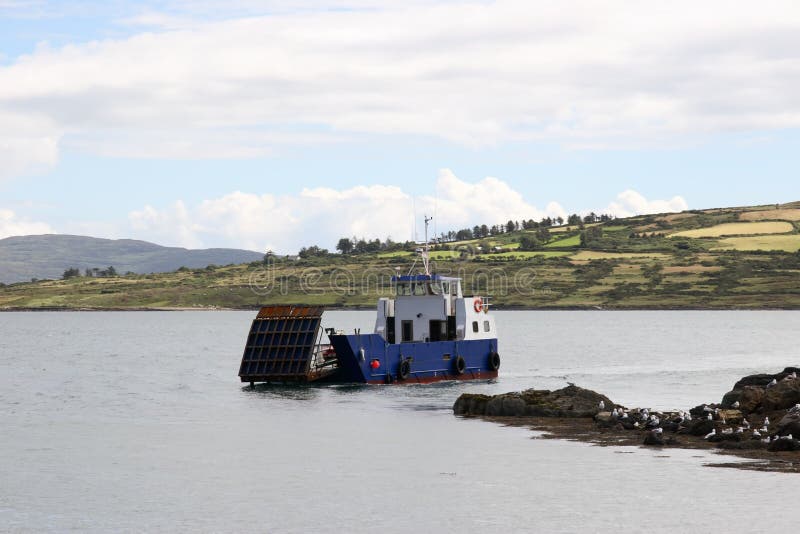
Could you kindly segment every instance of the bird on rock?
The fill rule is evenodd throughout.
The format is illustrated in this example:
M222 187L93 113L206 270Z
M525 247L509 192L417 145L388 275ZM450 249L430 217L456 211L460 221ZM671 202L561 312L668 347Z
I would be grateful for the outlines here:
M711 437L716 435L716 430L714 429L712 429L705 437L706 440L710 439Z
M605 404L603 400L601 400L598 405L598 407L600 410L604 410L605 406Z
M776 379L772 379L767 385L766 387L769 388L773 387L777 385L777 381Z
M739 401L735 401L732 405L733 410L734 409L738 409L740 407L740 403Z
M758 430L754 430L753 433L753 437L758 438L762 437L761 436L761 434Z
M765 417L763 425L764 427L768 427L770 423L770 422L768 417Z
M748 430L750 429L750 425L749 421L745 418L744 417L742 425L744 428L744 429Z
M800 404L796 404L796 405L789 409L788 413L800 413Z
M713 417L711 413L709 413L707 417L708 420L713 420Z

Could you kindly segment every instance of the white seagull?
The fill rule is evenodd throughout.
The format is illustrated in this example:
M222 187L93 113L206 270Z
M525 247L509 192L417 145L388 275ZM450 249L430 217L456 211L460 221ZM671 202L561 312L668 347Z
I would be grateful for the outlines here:
M737 409L740 407L740 403L741 402L737 401L732 404L732 408Z
M713 420L713 417L711 413L709 413L707 417L708 420Z
M761 434L758 430L754 430L753 433L753 437L759 438L760 436L761 438Z
M777 380L776 379L772 379L771 382L768 383L766 387L769 388L773 387L777 384Z
M603 400L601 400L598 405L598 407L601 411L602 410L605 408L605 404Z
M770 423L768 417L765 417L763 425L764 427L768 427Z
M712 429L712 431L706 435L704 439L708 440L709 439L713 436L716 435L716 430L714 429Z
M795 406L789 409L788 413L796 413L800 412L800 404L796 404Z

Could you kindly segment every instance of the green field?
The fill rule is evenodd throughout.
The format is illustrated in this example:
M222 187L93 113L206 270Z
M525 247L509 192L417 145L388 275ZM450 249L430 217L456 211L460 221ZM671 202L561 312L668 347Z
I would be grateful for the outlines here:
M552 241L544 245L545 248L572 248L576 247L580 245L580 235L575 235L570 237L569 237Z
M778 234L792 232L795 228L790 222L778 221L776 222L729 223L716 225L710 227L684 231L671 234L670 237L685 237L694 238L717 237L744 235L773 234Z
M483 239L441 245L431 252L435 273L463 277L465 293L491 296L496 307L657 309L662 308L756 309L765 308L800 309L800 236L791 222L758 220L769 207L729 208L617 219L600 225L583 247L578 233L560 237L567 227L551 229L552 239L539 251L518 251L520 240L532 231L509 232ZM274 257L268 265L262 262L149 275L130 275L101 278L86 277L0 285L0 308L95 309L179 308L196 309L223 308L253 308L266 304L304 303L340 307L373 307L377 297L390 294L390 276L421 267L415 245L406 250L356 255L331 254L293 261ZM774 211L783 214L799 205L784 205ZM492 253L493 247L503 247L503 252ZM740 222L753 217L757 222ZM582 231L574 226L569 232Z
M727 238L720 240L714 250L728 250L751 251L757 250L797 252L800 248L800 234L791 234L787 235L769 235L746 237L739 237Z

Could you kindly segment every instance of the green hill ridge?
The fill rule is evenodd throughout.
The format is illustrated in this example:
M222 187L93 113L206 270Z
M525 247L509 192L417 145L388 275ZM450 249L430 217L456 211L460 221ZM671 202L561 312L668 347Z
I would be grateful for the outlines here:
M489 295L497 308L588 309L800 309L800 201L791 204L697 210L680 213L646 215L595 223L550 227L545 234L539 229L513 231L484 238L436 244L430 253L436 273L464 277L465 294ZM300 259L275 256L226 267L188 268L161 274L84 277L0 286L0 309L24 309L253 308L266 304L287 303L320 304L335 307L373 307L378 296L389 296L391 275L410 271L419 257L413 245L388 251L353 254L329 254L316 250Z

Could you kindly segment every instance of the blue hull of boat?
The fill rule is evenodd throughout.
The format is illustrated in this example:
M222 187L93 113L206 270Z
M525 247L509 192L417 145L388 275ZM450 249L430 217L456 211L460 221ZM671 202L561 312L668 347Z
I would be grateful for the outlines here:
M492 365L492 355L497 353L497 339L453 341L416 342L389 344L378 334L330 335L330 341L336 352L338 363L338 370L326 378L325 382L386 384L391 383L426 383L448 380L470 380L495 378L499 372ZM409 361L403 370L402 361ZM460 370L459 359L463 359ZM408 373L404 378L404 369Z

